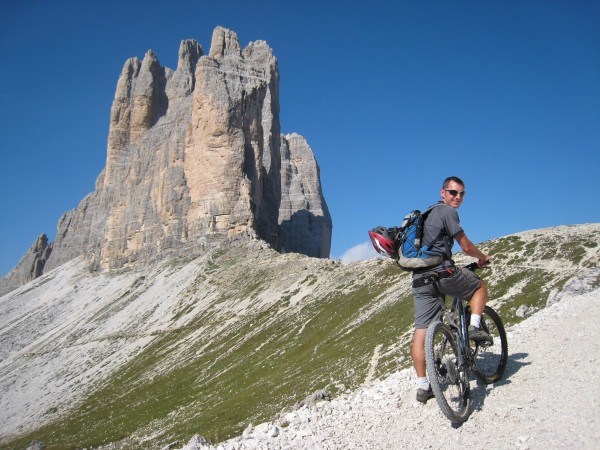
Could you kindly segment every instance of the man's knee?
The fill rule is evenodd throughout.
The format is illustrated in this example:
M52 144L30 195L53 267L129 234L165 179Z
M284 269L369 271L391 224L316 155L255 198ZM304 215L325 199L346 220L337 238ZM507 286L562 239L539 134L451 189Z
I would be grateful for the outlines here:
M488 293L488 287L486 282L482 280L478 289L478 290L475 292L484 297L484 299L487 299Z
M413 340L419 340L424 342L427 330L427 328L416 328L414 332Z
M427 328L416 328L413 337L413 354L415 351L420 353L421 347L424 351L424 347Z

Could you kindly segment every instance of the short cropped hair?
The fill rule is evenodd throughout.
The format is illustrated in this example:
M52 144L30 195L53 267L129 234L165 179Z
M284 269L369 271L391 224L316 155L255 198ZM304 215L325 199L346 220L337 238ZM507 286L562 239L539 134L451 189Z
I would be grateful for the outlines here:
M450 182L452 182L452 181L464 187L465 185L465 183L458 177L454 176L450 176L444 180L443 187L443 188L447 188Z

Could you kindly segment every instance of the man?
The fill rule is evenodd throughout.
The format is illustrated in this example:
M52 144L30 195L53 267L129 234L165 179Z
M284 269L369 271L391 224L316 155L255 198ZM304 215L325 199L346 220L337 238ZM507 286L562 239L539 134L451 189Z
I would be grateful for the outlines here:
M457 268L452 260L451 250L455 239L466 254L478 259L478 266L483 267L489 263L490 257L482 252L470 241L461 227L457 211L464 199L465 191L464 183L460 178L453 176L446 179L440 192L441 200L431 211L425 222L423 240L425 244L431 245L430 251L445 255L445 260L437 266L418 270L413 275L413 285L415 328L412 347L413 364L417 374L417 401L424 403L433 396L426 374L425 351L424 347L427 328L430 323L438 317L441 311L441 304L445 299L445 294L470 300L471 316L469 330L469 337L476 341L489 340L489 336L480 326L481 315L486 303L488 294L487 285L470 270ZM424 274L433 271L444 274L433 284L420 285L419 280Z

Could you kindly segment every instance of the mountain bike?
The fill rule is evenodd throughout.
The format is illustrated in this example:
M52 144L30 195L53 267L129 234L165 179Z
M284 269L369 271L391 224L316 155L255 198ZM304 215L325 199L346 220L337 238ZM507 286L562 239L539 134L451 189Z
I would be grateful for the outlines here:
M470 309L461 298L454 298L450 310L442 303L441 319L431 323L427 330L425 345L426 366L430 384L437 402L444 415L454 423L461 423L467 420L471 412L470 382L469 377L472 372L486 384L490 384L499 380L506 368L508 347L505 329L499 315L489 306L485 307L481 320L481 326L492 338L488 341L477 343L469 340L468 327L470 320ZM473 271L478 268L477 262L464 267Z

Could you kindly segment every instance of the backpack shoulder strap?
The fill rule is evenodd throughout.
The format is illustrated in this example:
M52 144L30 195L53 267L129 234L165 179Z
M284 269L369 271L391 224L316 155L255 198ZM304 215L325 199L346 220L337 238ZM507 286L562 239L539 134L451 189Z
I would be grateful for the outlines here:
M433 209L441 204L441 202L439 202L429 207L421 213L419 211L419 219L420 219L417 223L417 229L416 229L414 245L417 248L421 248L424 244L423 240L424 234L424 230L425 222L428 216Z
M441 201L438 201L438 202L428 207L422 214L423 215L428 215L431 211L437 207L442 205L445 204Z

